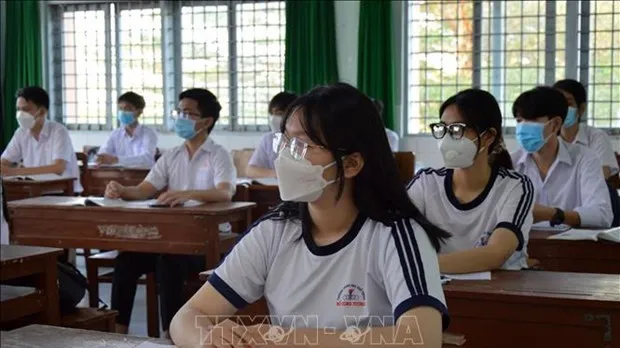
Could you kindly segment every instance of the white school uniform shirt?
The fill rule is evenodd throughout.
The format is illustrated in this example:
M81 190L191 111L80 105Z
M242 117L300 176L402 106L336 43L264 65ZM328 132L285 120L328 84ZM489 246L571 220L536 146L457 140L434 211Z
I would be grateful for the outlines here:
M608 135L602 130L584 124L580 124L579 129L573 144L580 144L594 151L599 157L602 163L602 166L609 166L612 175L619 174L619 169L618 164Z
M602 165L596 153L580 145L567 143L559 138L559 147L556 159L550 168L545 179L541 179L540 173L532 155L521 149L511 154L515 170L526 175L531 179L536 191L535 203L546 206L558 208L567 211L576 211L579 215L582 227L604 228L610 227L613 217L609 192L601 170Z
M0 185L0 204L3 208L1 212L0 225L0 244L9 244L9 230L4 210L4 206L5 202L3 202L4 196L3 191L2 193L3 187L3 185Z
M399 137L397 133L387 128L385 128L387 138L392 152L398 152L399 148Z
M0 157L14 163L18 163L23 160L23 167L36 167L53 165L55 160L61 159L66 161L65 171L61 175L68 177L74 177L74 192L78 193L83 191L80 181L80 174L76 156L68 130L61 124L51 120L46 120L39 135L38 141L34 138L29 130L21 127L16 130L11 140Z
M153 185L157 190L161 190L166 187L170 190L206 190L215 188L218 184L227 182L234 186L236 181L236 171L230 154L222 146L207 138L196 152L190 160L188 152L184 144L164 152L149 173L145 180Z
M442 313L444 329L449 323L440 277L437 255L422 227L414 221L409 219L395 221L390 226L359 215L345 236L330 245L317 246L310 235L308 218L281 220L278 210L256 221L209 279L210 284L232 304L239 309L264 297L268 306L272 324L284 327L345 329L350 326L391 326L403 313L420 306L431 306Z
M134 130L133 135L129 134L124 126L116 129L112 132L98 152L100 154L106 154L118 157L119 164L123 166L147 168L151 168L155 162L155 158L157 143L157 135L154 130L146 126L139 124Z
M444 168L436 169L428 168L420 170L414 177L408 187L408 193L414 204L430 222L452 234L451 238L447 239L442 246L440 252L445 253L467 250L486 245L495 229L500 228L505 228L513 232L519 241L517 249L503 265L501 269L516 270L527 268L527 246L531 226L533 222L534 188L529 178L514 171L501 167L493 169L491 177L487 185L480 195L468 203L460 203L454 193L452 184L453 170Z

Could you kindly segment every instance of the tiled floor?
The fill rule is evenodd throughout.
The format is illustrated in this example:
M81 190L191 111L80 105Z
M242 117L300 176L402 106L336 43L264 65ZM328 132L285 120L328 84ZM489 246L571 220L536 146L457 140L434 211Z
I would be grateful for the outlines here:
M129 334L136 336L147 336L146 311L146 293L144 285L138 285L129 329ZM104 283L99 286L100 298L108 305L108 309L111 305L111 283ZM80 256L78 256L76 261L78 269L86 276L86 270L84 258ZM88 307L88 294L78 306ZM105 271L102 268L100 272Z

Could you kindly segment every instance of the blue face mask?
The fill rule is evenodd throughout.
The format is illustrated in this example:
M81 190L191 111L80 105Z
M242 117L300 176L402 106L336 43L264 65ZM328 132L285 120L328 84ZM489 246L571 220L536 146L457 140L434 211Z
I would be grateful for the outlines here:
M516 137L521 146L529 153L533 153L539 151L545 144L548 138L544 139L544 127L546 123L528 122L521 122L517 124L516 131Z
M135 121L135 116L133 112L128 111L118 110L117 113L117 118L122 125L125 126L133 124Z
M191 139L196 135L195 126L196 121L188 118L180 118L176 120L174 125L176 134L182 138L187 140Z
M577 113L577 109L573 107L568 107L568 109L565 120L563 125L566 129L576 124L578 120Z

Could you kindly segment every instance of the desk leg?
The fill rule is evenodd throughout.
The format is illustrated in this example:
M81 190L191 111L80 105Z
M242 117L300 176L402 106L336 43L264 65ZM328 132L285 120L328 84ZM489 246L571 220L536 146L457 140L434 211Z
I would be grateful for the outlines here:
M47 259L44 273L38 276L37 288L44 290L46 301L46 309L43 315L44 321L47 325L59 325L60 323L59 294L57 272L57 257L55 255Z
M219 228L218 224L209 222L206 227L207 233L207 249L205 257L205 266L207 270L215 268L218 264L220 257L220 249Z
M69 196L73 196L75 195L73 182L71 181L70 180L67 184L67 187L65 189L66 195ZM78 178L77 180L79 180Z

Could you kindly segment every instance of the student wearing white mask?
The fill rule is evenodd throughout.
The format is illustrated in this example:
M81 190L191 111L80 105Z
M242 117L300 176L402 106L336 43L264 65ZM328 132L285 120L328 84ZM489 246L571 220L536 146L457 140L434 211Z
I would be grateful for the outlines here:
M438 169L429 168L420 170L409 185L408 191L412 200L430 222L452 234L443 246L439 258L440 268L443 273L465 273L503 269L517 270L527 267L527 246L532 217L534 190L531 182L527 177L512 170L511 158L505 147L502 135L502 118L501 111L494 97L484 90L470 89L460 92L446 100L439 109L440 122L430 125L431 134L436 138L446 167Z
M602 169L606 179L618 174L619 170L618 164L609 138L606 133L602 130L589 126L581 121L587 109L586 98L586 90L580 82L572 79L565 79L556 82L553 87L563 93L568 103L568 111L561 132L562 139L569 143L582 145L594 151L599 157L603 165Z
M43 88L31 86L18 90L16 98L16 116L19 126L1 156L1 175L6 176L23 175L54 174L77 178L74 182L74 192L79 194L82 190L76 156L68 131L63 125L47 118L49 106L49 95Z
M145 101L143 97L133 92L127 92L120 96L117 101L118 106L117 119L121 127L118 128L112 132L104 144L99 150L96 159L96 163L109 165L116 164L131 167L151 168L155 161L155 156L157 144L157 134L152 128L142 125L139 121L145 107Z
M288 107L297 97L297 95L289 92L281 92L274 96L271 100L268 107L269 115L269 122L270 132L264 135L261 139L259 146L255 150L248 164L247 172L247 176L251 178L273 178L277 176L274 168L274 162L277 156L273 149L273 145L275 133L279 131L282 119Z
M596 153L583 146L562 141L559 135L564 124L568 109L568 104L564 95L559 91L551 87L541 86L522 93L515 101L512 108L513 116L517 119L516 136L521 148L511 155L516 170L530 178L536 190L534 217L535 222L548 221L552 226L566 224L575 227L607 228L611 225L613 218L610 195L601 169L602 165Z
M377 340L381 334L387 345L415 342L421 347L441 347L442 331L448 324L436 253L440 240L448 234L427 222L409 199L401 180L378 114L371 101L361 92L347 84L337 84L314 89L293 103L285 116L275 148L279 154L275 162L281 197L285 202L254 224L205 284L176 315L171 326L172 339L178 346L197 347L205 343L218 347L260 346L264 344L263 335L285 327L288 333L278 344L293 346L299 342L312 342L318 347L336 347L350 344L346 339L350 325L355 325ZM262 297L266 299L272 320L270 324L243 328L243 333L230 319L237 310ZM327 333L321 328L333 328L332 333Z

